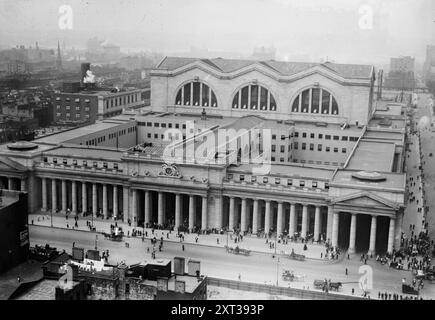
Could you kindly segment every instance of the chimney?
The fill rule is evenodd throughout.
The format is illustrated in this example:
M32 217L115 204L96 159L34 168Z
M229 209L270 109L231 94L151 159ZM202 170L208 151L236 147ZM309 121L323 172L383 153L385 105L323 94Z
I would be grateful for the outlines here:
M84 83L84 79L87 75L87 71L90 70L90 63L86 62L84 63L81 64L81 65L80 82L83 87L85 86Z

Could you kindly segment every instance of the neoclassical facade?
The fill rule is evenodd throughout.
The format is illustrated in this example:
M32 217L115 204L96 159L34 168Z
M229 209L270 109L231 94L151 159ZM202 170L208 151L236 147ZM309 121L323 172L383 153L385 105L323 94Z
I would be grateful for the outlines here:
M406 120L397 105L379 114L372 100L373 68L368 66L321 64L293 64L273 62L252 62L218 59L209 60L165 58L152 73L151 106L137 113L124 114L84 127L41 138L21 145L0 145L0 159L4 188L22 190L29 193L30 212L63 212L69 209L74 213L99 215L106 219L130 219L135 226L154 223L176 228L230 230L237 229L251 233L272 232L326 240L352 252L390 252L399 245L405 201L405 175L402 171ZM257 170L262 164L255 163L253 158L244 159L238 156L239 144L232 152L211 154L207 161L189 157L185 151L180 161L170 161L164 157L165 150L175 141L186 151L191 140L194 150L206 155L202 145L221 129L230 130L231 139L241 138L243 128L251 134L257 130L269 130L270 158L268 171ZM248 148L250 155L257 146L252 144ZM260 143L258 150L264 153Z

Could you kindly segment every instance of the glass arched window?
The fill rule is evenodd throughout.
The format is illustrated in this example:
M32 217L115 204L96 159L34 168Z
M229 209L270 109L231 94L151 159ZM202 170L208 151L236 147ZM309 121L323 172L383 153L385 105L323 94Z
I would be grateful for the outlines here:
M211 89L208 85L199 81L193 81L186 84L179 89L176 96L175 101L175 105L191 106L206 107L210 106L213 107L217 107L217 101L215 93Z
M317 87L313 87L300 92L298 96L294 100L291 109L292 113L301 113L320 114L337 115L339 114L339 110L337 102L334 96L328 91L322 88Z
M245 109L265 111L269 110L275 112L277 107L275 99L268 89L259 85L253 84L244 87L239 90L234 96L232 103L232 109Z

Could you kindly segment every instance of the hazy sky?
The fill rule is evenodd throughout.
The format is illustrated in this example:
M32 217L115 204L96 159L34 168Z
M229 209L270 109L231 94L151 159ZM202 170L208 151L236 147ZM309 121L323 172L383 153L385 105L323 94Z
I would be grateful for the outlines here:
M207 0L0 0L0 46L4 48L20 44L33 45L37 40L41 46L55 46L58 40L65 42L67 47L84 48L87 39L96 36L121 46L123 51L146 49L170 53L188 51L192 47L202 48L210 51L237 52L248 54L257 46L275 46L280 57L305 57L312 59L329 56L338 61L349 62L372 61L387 61L390 55L410 55L423 59L426 44L435 42L435 0ZM59 25L59 8L64 4L72 7L73 30L60 30ZM360 26L364 13L358 11L368 5L373 14L373 27L366 29Z

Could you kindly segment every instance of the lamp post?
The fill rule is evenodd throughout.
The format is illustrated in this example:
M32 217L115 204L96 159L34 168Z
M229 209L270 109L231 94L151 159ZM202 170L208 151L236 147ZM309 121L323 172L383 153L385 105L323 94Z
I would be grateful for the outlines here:
M277 259L277 272L276 285L278 288L278 283L279 279L278 281L279 277L279 263L280 261L278 256Z

